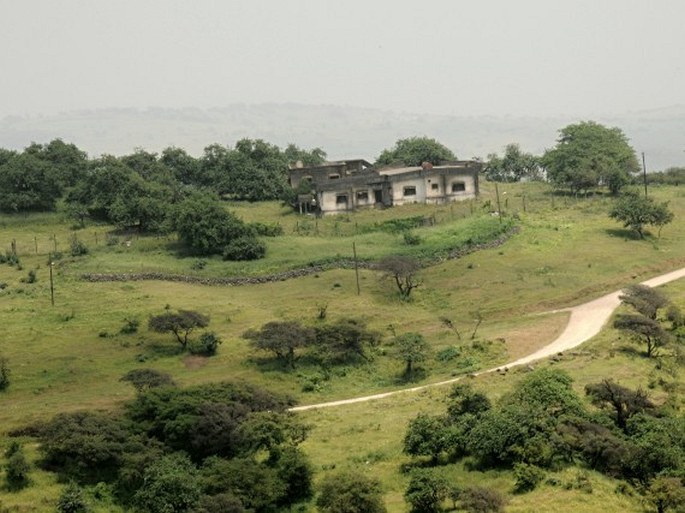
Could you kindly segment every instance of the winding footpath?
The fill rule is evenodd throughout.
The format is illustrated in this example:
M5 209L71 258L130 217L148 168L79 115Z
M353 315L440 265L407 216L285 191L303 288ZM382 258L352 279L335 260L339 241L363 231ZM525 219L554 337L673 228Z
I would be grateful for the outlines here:
M511 362L489 369L475 373L476 376L530 363L576 347L598 334L620 303L619 296L622 291L616 291L586 303L573 307L555 311L559 312L570 312L570 316L567 326L557 339L535 352ZM461 376L456 378L411 388L398 390L372 395L322 403L293 407L290 411L301 411L346 405L380 399L402 393L411 393L460 381L465 376ZM685 267L653 278L640 283L652 287L656 287L685 277Z

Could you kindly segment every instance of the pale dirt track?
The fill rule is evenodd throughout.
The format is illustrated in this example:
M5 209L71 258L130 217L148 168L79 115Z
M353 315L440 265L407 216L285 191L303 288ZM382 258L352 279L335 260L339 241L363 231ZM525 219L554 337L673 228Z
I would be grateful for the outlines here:
M563 352L578 346L598 334L620 302L619 297L621 291L616 291L586 303L573 307L561 310L570 312L570 317L566 327L559 337L549 344L533 353L508 363L476 373L478 375L494 372L500 369L523 365ZM408 393L453 383L462 379L463 376L457 378L415 387L348 399L294 407L290 411L299 411L344 405L380 399L401 393ZM685 277L685 267L681 269L646 280L642 284L654 287Z

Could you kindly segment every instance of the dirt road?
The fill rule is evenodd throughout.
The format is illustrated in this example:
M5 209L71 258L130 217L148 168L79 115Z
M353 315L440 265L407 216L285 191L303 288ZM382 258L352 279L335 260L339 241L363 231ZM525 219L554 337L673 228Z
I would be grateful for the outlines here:
M556 354L574 348L598 334L620 302L619 297L621 291L616 291L586 303L573 307L561 310L570 312L569 321L565 329L558 338L548 345L531 354L508 363L476 373L478 375L489 373L502 369L527 364ZM313 409L338 406L379 399L401 393L409 393L453 383L462 379L464 376L426 385L372 395L322 403L294 407L290 411L301 411ZM685 277L685 267L678 270L646 280L642 284L654 287Z

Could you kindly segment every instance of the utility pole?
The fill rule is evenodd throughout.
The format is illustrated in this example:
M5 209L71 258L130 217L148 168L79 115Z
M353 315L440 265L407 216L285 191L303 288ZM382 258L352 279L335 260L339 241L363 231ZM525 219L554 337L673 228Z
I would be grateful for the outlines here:
M646 153L642 152L643 171L643 175L644 187L645 197L647 197L647 180L646 169L645 158L645 154Z

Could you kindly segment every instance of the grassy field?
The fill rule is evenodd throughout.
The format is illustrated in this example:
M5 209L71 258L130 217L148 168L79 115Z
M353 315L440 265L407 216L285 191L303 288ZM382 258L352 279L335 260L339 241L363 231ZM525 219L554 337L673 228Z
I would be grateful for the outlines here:
M83 272L136 272L150 270L205 276L259 275L350 255L353 240L362 259L397 253L438 253L499 226L499 220L486 211L496 203L491 185L486 183L479 201L440 207L418 205L315 219L298 217L275 203L230 205L244 220L282 224L285 236L268 240L268 257L246 265L207 258L204 269L192 269L197 258L179 257L174 239L115 234L109 226L92 226L76 231L59 215L0 216L0 251L16 241L22 269L0 264L0 318L5 328L0 353L9 359L13 383L1 396L0 425L4 432L63 411L112 408L133 396L133 389L118 379L130 369L149 367L168 372L182 385L240 378L289 393L305 404L403 388L402 363L391 357L391 332L422 332L437 354L454 346L460 355L446 362L431 358L421 384L463 375L514 359L550 342L563 328L567 315L544 313L584 301L685 264L685 189L652 189L653 196L668 201L677 218L657 239L638 240L606 216L612 200L602 196L579 199L554 194L542 184L500 186L500 198L507 220L515 219L521 230L503 245L423 269L422 283L409 302L399 300L391 283L381 280L377 272L361 270L361 294L357 296L354 271L335 269L297 279L252 286L207 286L161 281L89 283L79 279ZM402 462L401 441L407 421L419 412L444 409L444 389L402 394L382 401L300 414L314 427L305 447L322 477L333 466L363 468L382 480L390 513L407 511L402 497L407 477L398 471ZM327 306L327 322L346 317L362 318L384 337L372 363L340 369L326 380L318 367L302 365L290 374L254 355L240 334L271 320L294 319L314 323L321 305ZM628 384L652 385L655 398L668 399L660 382L680 381L628 349L613 330L606 330L590 343L555 364L571 372L579 388L608 374ZM638 511L639 498L613 493L617 483L590 472L593 494L546 484L531 494L513 496L507 511L596 511ZM161 313L165 307L194 309L211 315L210 327L225 340L214 358L181 355L172 337L150 333L144 326L149 315ZM21 493L0 493L0 505L11 511L51 511L60 487L51 475L35 471L36 485ZM373 231L385 220L417 216L436 220L434 224L412 230L423 240L419 246L406 246L401 234ZM456 481L481 480L510 493L513 481L509 472L475 474L457 466L449 469ZM476 378L474 384L496 398L523 374L515 371ZM55 265L55 307L51 306L47 261L55 246L65 255ZM74 234L90 246L89 255L68 257L69 240ZM139 333L128 335L118 333L126 318L141 320ZM683 305L685 284L675 283L665 289ZM579 470L571 469L560 474L557 481L571 484ZM36 270L37 282L25 283L29 270ZM479 317L483 319L474 342L470 338ZM462 337L444 323L448 318Z

